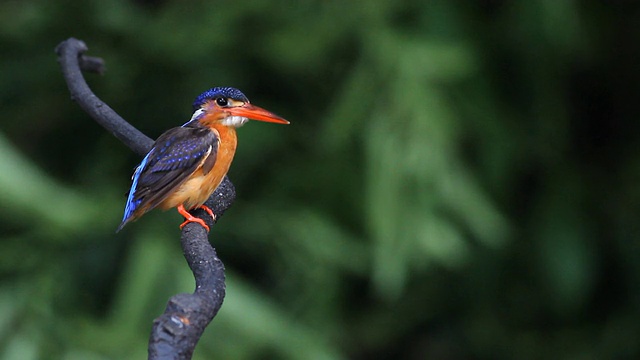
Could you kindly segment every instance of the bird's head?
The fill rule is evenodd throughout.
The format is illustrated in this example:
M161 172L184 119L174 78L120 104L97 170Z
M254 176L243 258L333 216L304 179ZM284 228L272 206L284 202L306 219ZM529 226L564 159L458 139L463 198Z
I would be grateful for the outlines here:
M266 110L251 104L246 96L240 91L234 88L228 87L217 87L208 90L198 96L193 104L194 113L190 121L198 121L204 125L213 125L217 123L221 124L225 126L239 127L245 124L249 119L276 123L289 124L288 121Z

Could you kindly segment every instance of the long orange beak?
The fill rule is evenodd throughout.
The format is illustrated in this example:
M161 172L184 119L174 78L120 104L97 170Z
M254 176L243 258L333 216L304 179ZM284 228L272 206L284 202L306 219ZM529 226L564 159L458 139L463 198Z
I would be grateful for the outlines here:
M229 108L227 111L233 115L238 116L245 117L250 119L268 122L284 124L289 124L289 122L283 118L272 113L262 108L253 105L249 103L247 103L241 106Z

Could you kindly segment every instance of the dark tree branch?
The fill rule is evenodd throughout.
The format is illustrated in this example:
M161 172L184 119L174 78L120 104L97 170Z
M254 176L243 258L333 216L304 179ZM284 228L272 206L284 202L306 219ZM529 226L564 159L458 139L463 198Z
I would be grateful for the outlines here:
M81 107L86 112L96 121L135 152L140 155L144 155L152 148L153 140L148 137L127 122L105 103L98 98L91 90L83 77L82 70L100 73L104 73L105 69L103 60L99 58L89 57L83 55L88 49L84 42L71 38L57 45L58 61L60 65L71 95L72 100L76 101Z
M149 359L190 359L197 343L205 329L221 307L225 294L225 283L224 266L208 240L208 235L204 228L194 223L189 223L183 228L181 242L185 258L195 277L196 287L194 294L177 294L170 299L164 313L154 321L149 343ZM152 148L153 141L123 119L119 115L92 92L83 77L82 71L102 73L106 70L102 59L83 55L89 49L82 41L71 38L57 45L56 50L61 68L72 98L96 121L139 155L144 155ZM233 202L235 198L235 188L226 176L222 183L206 203L219 218ZM196 210L194 215L204 219L210 227L214 226L212 219L202 210Z

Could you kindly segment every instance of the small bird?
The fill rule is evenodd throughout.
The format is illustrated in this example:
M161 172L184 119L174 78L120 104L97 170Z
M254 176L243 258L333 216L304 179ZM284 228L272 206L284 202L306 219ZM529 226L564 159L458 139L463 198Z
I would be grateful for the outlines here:
M180 127L172 128L161 135L136 169L132 177L132 182L119 231L128 223L135 220L156 207L166 210L175 207L187 220L180 225L180 229L190 222L200 223L208 232L208 227L202 219L192 216L187 210L202 208L215 219L215 214L203 204L213 193L222 181L228 171L236 150L237 142L236 128L242 126L250 119L283 124L290 124L286 120L266 110L251 104L246 96L239 90L229 87L216 87L206 91L197 97L193 105L194 113L190 120Z

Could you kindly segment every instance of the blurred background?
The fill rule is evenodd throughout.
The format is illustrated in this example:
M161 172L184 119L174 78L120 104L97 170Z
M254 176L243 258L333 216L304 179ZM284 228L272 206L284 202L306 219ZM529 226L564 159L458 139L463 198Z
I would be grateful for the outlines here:
M106 59L106 75L86 75L93 90L122 116L152 138L190 119L192 100L205 89L219 85L238 87L255 103L291 120L289 127L252 122L239 130L239 149L230 174L239 198L209 235L227 269L227 298L196 349L193 359L640 359L640 101L640 4L635 1L395 1L218 1L140 0L92 1L7 0L0 2L0 359L145 359L150 326L173 294L193 291L193 278L180 252L178 212L154 211L116 235L132 173L140 158L91 120L70 98L52 50L68 36L85 40L92 55Z

